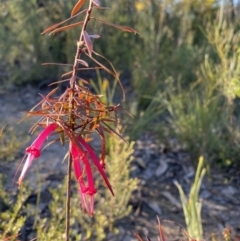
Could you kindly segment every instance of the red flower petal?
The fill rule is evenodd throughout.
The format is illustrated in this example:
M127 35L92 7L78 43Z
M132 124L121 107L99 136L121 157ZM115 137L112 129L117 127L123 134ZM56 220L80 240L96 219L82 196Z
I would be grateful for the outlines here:
M79 137L78 138L79 141L89 153L89 155L90 155L93 162L97 168L103 178L105 182L112 194L113 196L114 194L114 193L111 186L105 173L101 165L100 166L100 162L98 158L91 147L91 146L88 145L83 138Z

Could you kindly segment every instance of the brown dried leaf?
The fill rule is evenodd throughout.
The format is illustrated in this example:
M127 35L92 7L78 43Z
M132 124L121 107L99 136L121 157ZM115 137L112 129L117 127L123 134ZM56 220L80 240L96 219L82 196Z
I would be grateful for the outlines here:
M34 122L34 125L30 128L29 133L33 134L38 127L43 125L41 125L41 122L44 122L44 120L48 119L44 117L40 118L35 124Z
M99 8L100 4L100 1L98 0L93 0L93 2L94 6L98 6Z
M70 71L68 72L63 74L61 77L62 78L72 74L73 72L74 71Z
M101 122L107 127L104 127L102 126L104 130L109 131L109 133L114 133L116 135L122 140L126 143L128 143L120 134L116 132L113 128L103 121Z
M91 59L95 62L103 69L108 73L114 77L117 78L116 74L105 66L98 61L94 58L87 54L87 56L91 57Z
M111 10L109 9L111 8L107 7L95 6L97 5L93 6L97 9L102 10Z
M80 71L93 70L99 70L104 68L101 67L91 67L87 68L79 68L76 70ZM69 71L69 72L63 74L61 77L62 78L69 75L73 73L73 71Z
M91 123L89 127L90 132L91 131L95 130L98 126L99 124L97 120L95 123L95 121Z
M77 63L79 63L85 66L85 67L89 67L88 63L85 61L81 59L76 60L79 62Z
M79 80L85 84L89 85L89 82L87 80L80 78Z
M109 63L112 68L114 72L114 75L113 75L117 80L121 88L123 96L123 100L125 101L125 92L122 84L118 76L117 72L114 67L112 63L105 57L101 55L94 51L93 52L94 54L104 59ZM100 66L102 67L101 64Z
M54 140L49 142L43 147L41 151L45 150L45 149L51 145L56 143L60 141L58 140L62 140L59 138L58 138Z
M100 38L100 35L96 34L92 34L94 35L89 35L90 39L91 38L97 39Z
M78 68L79 71L90 70L99 70L104 68L100 67L90 67L88 68Z
M84 4L85 0L79 0L72 10L71 15L72 16L76 14L82 6Z
M93 52L94 54L105 59L111 66L113 69L113 71L109 69L100 62L85 52L85 54L89 57L96 63L100 66L100 68L104 69L104 70L115 78L116 78L121 88L123 95L123 99L125 102L125 94L124 89L120 80L113 65L112 64L108 59L103 56L99 54L94 51Z
M157 217L158 221L158 226L159 230L160 238L161 241L166 241L162 227L159 217Z
M42 63L41 65L45 66L48 65L52 65L63 66L67 66L71 67L74 65L70 64L56 63Z
M134 234L139 241L144 241L140 236L138 233L134 232Z
M37 107L43 103L47 98L54 94L55 94L58 89L58 87L57 87L51 91L49 92L51 93L49 93L38 103L29 111L31 112Z
M91 57L92 57L93 45L91 40L87 32L85 30L84 33L83 33L86 46L88 50L88 52L90 56Z
M58 23L51 26L46 29L41 33L42 35L56 28L60 25L66 22L64 21L59 23Z
M115 123L116 123L116 120L115 119L103 118L100 120L105 121Z
M76 23L75 23L65 26L61 27L56 29L49 33L51 34L48 35L56 34L54 33L60 32L65 30L70 29L77 26L81 25L85 22L81 21Z
M49 86L50 86L61 83L71 80L69 79L64 79L66 80L62 80L54 82L48 85Z
M55 24L51 26L46 29L41 33L42 35L54 29L68 21L83 13L87 11L87 9L84 10L74 16L67 19L59 23Z
M140 34L134 29L126 26L116 25L118 24L113 24L113 23L98 19L99 18L90 18L96 20L105 24L119 29L123 31L132 33L136 34Z

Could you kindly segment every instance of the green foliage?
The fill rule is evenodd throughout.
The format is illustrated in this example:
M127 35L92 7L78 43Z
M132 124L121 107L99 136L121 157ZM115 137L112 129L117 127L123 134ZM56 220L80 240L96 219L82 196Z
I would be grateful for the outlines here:
M131 179L130 174L129 167L132 160L133 148L133 141L129 145L118 138L111 138L111 142L108 142L108 153L106 157L106 169L108 172L110 182L113 186L115 195L114 198L106 187L101 186L101 180L97 181L98 194L96 197L95 213L93 217L90 217L86 214L82 213L79 201L79 196L77 188L74 188L73 195L71 199L72 215L70 221L71 226L70 235L73 240L79 240L82 236L88 240L106 240L107 235L111 233L115 234L119 231L115 228L116 221L130 214L131 208L128 204L132 193L136 188L138 183L138 179ZM65 201L66 179L63 185L60 185L58 189L52 189L51 191L53 199L49 206L52 218L48 219L39 220L38 226L37 236L39 240L55 240L62 239L64 235L65 223Z
M220 101L212 95L212 89L206 89L206 91L199 91L192 85L188 91L184 90L179 87L177 88L173 87L164 95L159 94L159 101L165 102L165 106L170 116L166 124L173 133L173 135L178 137L182 144L187 146L188 149L192 151L194 159L198 155L205 154L211 156L215 154L215 152L220 151L222 147L223 138L225 133L223 127L223 119L219 118L225 118L220 109Z
M0 154L0 160L7 161L13 161L16 157L19 152L19 150L25 142L26 144L29 139L30 138L26 137L22 138L23 133L21 131L20 132L16 126L10 125L12 126L3 126L1 131L0 140L0 145L1 149Z
M9 193L9 191L6 191L4 185L4 178L1 174L0 177L0 221L1 219L0 226L0 239L2 240L6 239L10 241L16 240L16 236L18 236L20 230L23 226L25 221L28 216L25 213L24 217L22 214L23 210L23 206L30 194L30 191L24 186L22 187L17 196L17 199L15 200L14 196Z
M160 103L164 103L169 115L167 119L167 126L183 145L187 146L195 158L199 155L207 156L211 164L214 161L218 161L222 164L227 164L227 159L236 162L236 154L238 150L239 142L239 131L238 122L239 116L238 112L239 106L237 101L240 84L239 83L239 55L238 51L239 33L233 29L235 28L225 22L221 28L210 25L205 33L206 37L210 42L209 48L211 51L205 55L204 59L195 72L196 80L192 83L185 87L181 78L177 81L171 77L166 81L166 86L165 90L157 94Z
M218 62L216 63L208 59L209 63L209 67L202 72L207 74L207 78L213 81L212 85L217 85L221 94L226 98L227 104L230 108L234 104L233 102L236 97L240 97L240 84L239 80L240 76L240 50L239 46L240 36L240 32L235 29L234 25L225 21L220 27L214 26L209 26L206 32L206 36L214 48L216 52L218 58Z
M131 71L134 60L134 56L136 49L136 41L138 40L138 36L127 33L125 33L114 28L109 28L108 26L100 24L96 22L95 29L96 32L100 32L101 36L105 36L96 41L96 51L102 53L109 59L110 59L114 66L119 70ZM103 11L97 13L99 18L104 19L110 22L126 26L130 26L136 29L135 12L133 9L134 7L134 1L130 0L110 1L112 0L102 0L101 2L102 6L110 7L111 10ZM109 47L114 46L116 47Z
M106 240L107 235L109 231L117 232L116 227L114 230L114 225L116 221L126 216L130 213L131 207L127 205L131 197L131 193L137 188L138 180L130 178L130 169L129 171L130 164L133 159L132 155L133 153L133 147L134 143L132 142L128 144L116 138L111 138L111 142L108 142L108 153L109 153L106 157L106 169L108 170L110 181L113 185L115 196L112 198L111 194L104 189L104 198L99 199L98 207L96 207L95 222L94 224L96 232L96 236L95 240Z
M158 119L161 114L163 114L164 110L165 110L163 104L159 104L158 100L153 99L146 108L139 111L140 107L140 103L136 100L132 101L129 105L129 110L133 118L128 118L127 128L126 132L129 133L131 138L134 139L138 137L141 133L143 130L148 131L153 131L154 129L152 122L156 123L154 126L159 126L158 123ZM142 96L142 99L148 99L149 101L150 97L145 96L147 97L143 98Z
M207 169L203 168L204 160L202 156L199 159L198 167L196 173L194 182L190 190L189 197L187 198L182 188L178 182L175 182L175 184L178 188L184 213L185 220L187 228L188 234L189 234L191 238L198 240L203 240L203 233L201 219L201 211L202 205L200 201L199 203L198 197L203 177L204 177L206 170Z
M69 57L74 56L75 46L74 32L66 32L58 34L58 38L46 36L41 36L41 32L48 26L61 20L65 17L69 16L69 12L75 1L55 0L57 1L18 0L20 1L4 1L3 5L4 7L3 11L0 11L0 22L4 23L0 31L0 67L1 73L0 77L5 80L7 84L11 83L16 84L31 83L35 83L38 81L53 79L60 75L60 69L56 67L45 67L41 66L41 63L46 62L67 62Z
M60 240L65 238L65 217L66 219L65 212L66 197L67 183L67 178L65 178L62 185L61 183L56 189L50 189L50 193L52 194L52 200L49 205L49 209L52 217L46 217L42 219L40 216L36 216L37 238L40 240L48 241L53 240ZM80 217L83 215L80 208L79 201L79 197L80 196L76 195L77 190L75 190L74 195L71 199L71 203L72 207L71 211L72 215L70 222L71 227L75 226L75 228L70 229L70 236L75 240L81 240L81 235L79 235L77 231L77 227L75 218L79 216Z

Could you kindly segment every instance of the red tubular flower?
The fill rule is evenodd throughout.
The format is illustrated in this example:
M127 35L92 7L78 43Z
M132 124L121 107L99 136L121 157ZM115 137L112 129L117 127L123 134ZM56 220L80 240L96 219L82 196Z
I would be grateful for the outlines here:
M20 176L18 180L18 185L20 186L25 175L27 171L31 165L34 159L38 158L41 154L41 152L40 150L43 143L50 134L57 128L57 124L56 123L52 123L46 127L38 136L35 140L30 147L26 148L26 150L27 158Z
M83 138L79 137L78 138L79 142L81 143L89 154L93 162L93 163L97 168L103 178L105 182L112 194L114 197L114 193L110 184L103 168L100 163L100 160L99 159L90 145L87 144Z
M73 160L73 165L75 176L79 184L79 190L82 206L83 211L84 209L89 213L90 213L90 209L88 208L87 201L87 196L86 194L87 188L84 181L83 176L82 168L81 164L83 164L80 162L84 154L86 153L80 154L78 150L75 146L71 144L71 150L70 150Z
M112 188L104 171L100 163L99 159L93 150L92 147L87 144L83 138L79 137L76 139L80 142L78 143L72 141L71 144L71 150L70 150L73 160L73 164L75 175L76 178L79 184L79 191L81 199L82 205L82 209L87 211L90 215L93 215L94 209L94 195L97 191L94 185L94 181L91 166L89 160L89 158L91 158L93 163L97 168L104 180L109 189L114 196L114 194ZM86 173L86 180L87 186L85 183L83 169Z

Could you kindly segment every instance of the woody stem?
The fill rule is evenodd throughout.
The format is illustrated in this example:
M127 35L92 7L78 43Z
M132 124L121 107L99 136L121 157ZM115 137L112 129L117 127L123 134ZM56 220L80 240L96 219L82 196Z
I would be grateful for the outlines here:
M66 207L66 229L65 231L66 235L66 239L64 240L69 241L69 237L70 221L70 206L71 190L71 177L72 161L72 157L70 153L69 152L68 162L67 179L67 190Z
M76 53L73 67L73 71L72 76L70 80L70 86L72 91L70 92L69 105L69 122L71 131L74 136L74 126L75 118L73 113L75 106L74 98L75 94L75 89L76 79L78 68L78 59L79 59L82 52L82 48L81 43L83 40L83 35L85 30L86 30L88 22L89 22L91 13L93 8L93 0L89 0L89 6L87 12L80 35L79 41L78 41ZM71 185L71 177L72 161L72 157L70 153L69 155L68 161L68 165L67 178L68 176L67 185L67 189L66 210L66 231L65 229L66 237L65 241L69 241L70 218L70 211ZM69 145L69 149L70 151L70 147Z
M78 70L78 59L79 59L82 52L82 44L84 31L86 30L89 20L90 22L90 17L92 12L93 6L93 1L91 0L89 2L89 6L86 14L82 28L79 39L77 46L77 47L73 69L72 76L70 80L70 85L72 88L75 82L76 77Z

